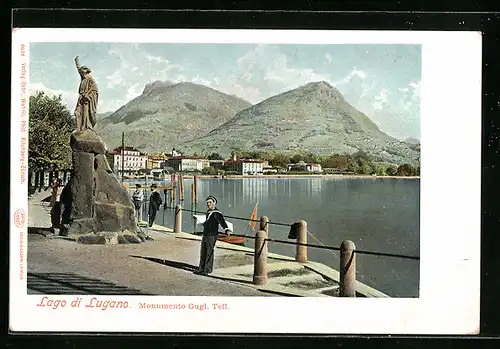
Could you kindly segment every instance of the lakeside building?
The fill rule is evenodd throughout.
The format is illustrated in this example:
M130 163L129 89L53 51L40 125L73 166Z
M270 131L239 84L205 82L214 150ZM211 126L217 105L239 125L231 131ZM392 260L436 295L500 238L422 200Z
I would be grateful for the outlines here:
M266 160L264 161L263 162L263 173L283 173L288 171L286 170L288 169L277 166L277 167L270 166L269 161Z
M181 153L175 150L177 149L173 148L171 153L168 155L174 157L182 156L182 153Z
M234 159L226 161L224 165L227 171L234 171L240 174L245 175L254 175L263 174L263 170L264 162L260 160L238 159Z
M298 163L292 164L288 164L287 167L289 172L311 172L318 173L322 172L322 168L320 164L313 164L315 163L308 164L303 161L299 161Z
M165 167L171 168L177 172L186 172L201 171L205 168L210 167L210 160L199 157L175 156L173 156L168 158L165 162Z
M121 146L114 149L107 154L108 161L111 168L115 173L120 173L123 167L124 173L129 174L135 173L139 170L148 168L147 167L148 156L147 155L132 147L126 147L122 148Z
M223 160L209 160L209 166L217 170L222 170L224 167L225 161Z
M150 154L149 156L148 154L147 165L147 169L159 169L163 168L165 160L165 156L162 154Z

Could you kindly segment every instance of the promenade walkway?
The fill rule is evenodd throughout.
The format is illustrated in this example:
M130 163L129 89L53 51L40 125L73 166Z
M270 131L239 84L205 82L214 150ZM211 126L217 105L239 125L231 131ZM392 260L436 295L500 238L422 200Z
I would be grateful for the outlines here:
M216 245L214 274L207 276L193 274L198 262L201 237L186 233L174 233L172 229L155 225L151 228L141 228L154 239L139 244L103 245L91 245L79 244L70 239L53 235L48 230L50 223L48 202L41 202L45 194L39 192L29 200L28 220L30 232L28 236L28 293L65 294L138 294L180 296L315 296L323 297L338 296L338 272L322 264L311 262L300 264L292 258L269 253L268 258L268 282L263 286L252 285L253 271L253 249L217 241ZM360 296L377 297L387 296L358 282L357 291Z

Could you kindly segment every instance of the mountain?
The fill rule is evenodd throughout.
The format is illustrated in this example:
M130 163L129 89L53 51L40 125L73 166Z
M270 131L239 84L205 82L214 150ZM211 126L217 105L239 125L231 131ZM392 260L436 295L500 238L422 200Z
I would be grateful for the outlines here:
M104 112L102 113L98 113L96 114L96 118L97 120L101 120L107 117L113 113L114 112Z
M408 138L404 141L407 143L416 145L421 143L420 142L418 139L413 138L409 137L411 138Z
M233 150L281 150L291 154L302 150L318 154L351 154L362 150L378 161L397 163L407 162L415 164L420 154L407 144L384 133L365 115L349 104L337 89L324 81L308 84L272 97L239 112L231 119L202 137L182 143L178 148L185 153L208 153L215 152L228 157Z
M121 133L125 132L125 146L133 146L142 151L150 153L167 151L181 143L197 137L202 136L226 122L241 110L250 107L251 103L231 95L226 94L202 85L187 82L177 83L155 81L145 86L142 94L129 102L107 117L102 119L98 119L95 129L106 143L110 150L121 145Z

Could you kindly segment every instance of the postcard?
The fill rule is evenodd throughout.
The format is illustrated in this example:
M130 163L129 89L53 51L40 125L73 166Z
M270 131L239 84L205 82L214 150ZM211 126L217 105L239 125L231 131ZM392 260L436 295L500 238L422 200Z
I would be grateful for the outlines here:
M475 32L130 29L14 28L12 36L10 251L10 328L12 332L209 333L360 334L479 334L480 275L481 33Z

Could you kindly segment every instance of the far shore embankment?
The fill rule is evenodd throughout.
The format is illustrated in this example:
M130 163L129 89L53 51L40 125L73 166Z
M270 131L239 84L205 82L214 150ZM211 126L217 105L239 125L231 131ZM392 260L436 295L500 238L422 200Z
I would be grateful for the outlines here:
M284 174L262 175L209 175L203 174L197 175L189 174L185 174L182 176L186 179L193 179L195 175L197 178L212 179L238 179L261 178L276 178L280 179L295 178L328 178L351 179L365 179L369 178L378 179L420 179L420 176L387 176L365 175L349 175L327 174ZM134 180L139 180L144 179L144 176L130 177L126 176L125 179ZM157 180L162 180L162 178L154 178L148 177L148 179ZM166 176L165 179L169 179L169 176Z

